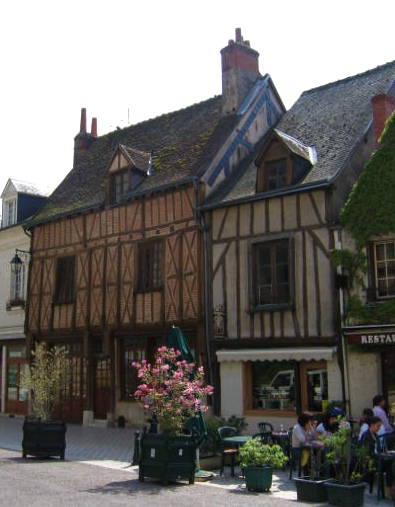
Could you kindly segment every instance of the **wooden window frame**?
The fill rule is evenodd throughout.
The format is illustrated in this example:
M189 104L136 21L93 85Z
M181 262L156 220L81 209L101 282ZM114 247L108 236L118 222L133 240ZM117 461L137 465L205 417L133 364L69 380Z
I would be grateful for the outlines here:
M121 398L124 400L135 401L134 393L140 383L137 373L137 369L132 366L132 362L141 362L142 359L147 357L147 349L145 344L138 340L127 340L127 339L122 342L121 353Z
M130 170L128 167L127 169L119 170L113 173L110 173L110 203L113 205L121 203L122 198L130 189Z
M162 279L163 275L163 241L152 241L140 244L138 250L138 263L136 271L138 274L138 279L137 290L140 292L153 292L162 290L163 283Z
M54 302L59 303L67 303L75 301L75 256L70 256L68 257L64 257L58 258L57 262L56 271L56 288Z
M294 257L292 236L281 236L265 240L257 239L250 243L250 260L251 264L250 273L250 293L253 309L271 309L275 308L279 309L283 307L288 308L293 305L294 300L293 287L294 265ZM260 248L270 248L270 265L271 281L275 280L274 286L273 295L271 299L266 302L261 302L261 288L264 285L259 285L259 271L264 267L259 265L258 257ZM288 274L286 295L283 299L279 297L279 286L278 275L279 265L276 258L276 253L281 246L285 246L287 253L287 268Z
M394 253L394 259L389 259L385 258L382 262L383 266L386 270L388 272L388 267L389 263L395 261L395 239L387 239L389 240L377 241L372 242L370 250L371 262L371 275L373 286L370 292L374 300L378 300L382 301L395 298L395 293L393 294L388 293L384 295L379 294L379 279L378 270L377 249L379 246L391 244L393 245ZM387 276L380 279L386 280L387 284L387 289L389 285L388 281L392 279L394 280L393 286L395 283L395 276L388 276L387 272Z
M257 192L268 191L273 191L279 189L284 188L292 183L293 164L291 158L288 156L284 156L273 159L265 160L260 166L258 170L257 187ZM270 188L269 185L271 179L270 172L277 166L279 166L279 164L283 164L283 168L285 165L285 181L280 184L278 180L278 174L277 177L277 183Z

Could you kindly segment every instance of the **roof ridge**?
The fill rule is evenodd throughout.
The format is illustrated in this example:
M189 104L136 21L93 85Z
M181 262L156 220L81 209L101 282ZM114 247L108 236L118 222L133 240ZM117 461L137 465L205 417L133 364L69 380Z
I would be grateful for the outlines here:
M395 65L395 60L392 61L375 67L376 68L366 70L366 71L341 79L312 88L303 92L302 92L301 96L314 92L326 89L338 84L347 82L366 75L372 74L392 65Z

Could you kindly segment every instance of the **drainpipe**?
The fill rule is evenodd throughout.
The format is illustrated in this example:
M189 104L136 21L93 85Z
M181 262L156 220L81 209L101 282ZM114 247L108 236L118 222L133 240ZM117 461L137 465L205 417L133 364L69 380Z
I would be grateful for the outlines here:
M209 307L209 286L211 286L209 278L209 264L208 241L208 236L209 228L206 223L204 212L196 211L195 218L199 227L203 234L204 276L204 300L205 322L205 331L206 349L209 379L209 384L213 386L214 378L211 358L210 335L210 323L209 319L211 315ZM195 190L195 204L196 202L195 211L199 202L198 197L198 181L194 177L193 182ZM216 407L215 398L215 390L211 396L212 402L212 406Z
M347 412L351 418L351 405L348 368L348 362L346 342L345 337L343 332L343 328L345 316L345 300L344 287L340 285L339 290L339 296L340 316L341 326L340 330L341 342L342 364L342 388L343 400L345 408L346 414ZM343 249L342 242L342 230L340 227L337 232L337 247L340 251ZM343 272L343 268L339 266L338 270L340 274L344 274Z

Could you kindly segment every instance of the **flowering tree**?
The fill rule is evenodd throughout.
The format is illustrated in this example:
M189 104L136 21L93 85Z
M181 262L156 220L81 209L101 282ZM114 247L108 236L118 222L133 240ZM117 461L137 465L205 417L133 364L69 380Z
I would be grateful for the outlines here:
M185 430L188 420L199 411L205 411L209 408L203 402L206 396L211 395L213 391L212 386L204 385L204 374L203 367L196 368L194 363L189 363L184 360L180 360L180 351L164 346L157 350L154 365L144 360L140 363L134 362L133 366L138 369L138 376L142 383L138 387L134 396L143 404L145 410L157 419L162 432L172 435L179 434Z

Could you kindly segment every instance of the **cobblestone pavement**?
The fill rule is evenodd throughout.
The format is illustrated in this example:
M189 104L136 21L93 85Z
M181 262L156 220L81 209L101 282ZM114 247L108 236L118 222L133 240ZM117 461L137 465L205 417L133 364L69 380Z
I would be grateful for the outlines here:
M66 464L71 461L115 470L128 476L134 482L138 483L138 467L131 465L133 458L135 428L83 428L79 425L73 424L68 424L66 438ZM201 482L197 481L188 490L194 498L194 506L207 505L244 505L244 498L249 497L249 505L255 505L253 499L258 496L261 506L270 500L270 505L274 507L296 501L296 491L293 481L288 479L288 471L276 471L273 480L273 485L269 493L250 493L246 491L244 482L240 469L236 469L236 477L231 477L227 468L224 476L220 477L216 472L210 481ZM7 417L3 414L0 418L0 448L15 451L14 456L21 452L22 430L23 419L18 417ZM374 494L365 493L365 506L378 505L375 488ZM161 489L161 485L151 481L145 481L139 490L143 491L147 488L157 488ZM379 504L383 507L392 503L383 499ZM212 497L212 501L207 501L207 493ZM222 495L223 499L219 502L218 495ZM299 501L297 505L303 505ZM214 502L213 497L218 499Z

